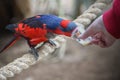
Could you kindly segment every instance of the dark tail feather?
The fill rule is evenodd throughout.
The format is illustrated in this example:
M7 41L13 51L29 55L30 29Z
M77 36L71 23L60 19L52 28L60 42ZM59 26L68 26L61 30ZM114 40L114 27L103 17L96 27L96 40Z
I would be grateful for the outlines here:
M18 40L20 39L20 36L14 36L4 47L0 50L0 54L2 52L11 46Z

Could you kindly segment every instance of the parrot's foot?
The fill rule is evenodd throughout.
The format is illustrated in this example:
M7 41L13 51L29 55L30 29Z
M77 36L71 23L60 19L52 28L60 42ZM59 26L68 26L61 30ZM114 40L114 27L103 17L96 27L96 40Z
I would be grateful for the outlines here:
M34 54L35 59L38 60L39 56L39 55L37 51L34 47L31 47L31 50L29 51L33 56Z
M49 39L47 42L51 44L52 46L56 46L55 42L54 41Z

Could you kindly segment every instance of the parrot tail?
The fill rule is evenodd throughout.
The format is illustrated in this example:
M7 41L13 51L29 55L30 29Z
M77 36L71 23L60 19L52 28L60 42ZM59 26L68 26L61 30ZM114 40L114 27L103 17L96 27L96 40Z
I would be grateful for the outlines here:
M15 35L4 47L0 50L0 53L12 46L14 44L15 44L16 41L20 39L20 36L19 35Z

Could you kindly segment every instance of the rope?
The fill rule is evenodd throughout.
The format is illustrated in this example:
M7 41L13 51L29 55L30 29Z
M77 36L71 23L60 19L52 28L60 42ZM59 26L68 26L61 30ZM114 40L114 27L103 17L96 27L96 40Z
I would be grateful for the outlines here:
M16 74L20 73L21 72L25 69L29 68L29 66L33 65L37 62L43 59L51 54L57 49L61 47L63 44L64 46L65 41L66 41L63 37L59 36L57 36L52 40L55 42L56 46L50 45L52 44L47 43L41 47L39 48L37 48L39 52L38 52L40 56L38 60L36 61L35 57L31 54L29 53L26 54L19 58L18 58L12 62L8 64L0 69L0 80L7 80L7 77L12 77Z
M112 2L112 0L97 0L94 4L89 7L88 10L87 10L81 15L77 17L74 21L77 25L83 28L81 32L84 32L85 29L83 29L91 23L91 21L92 21L98 17L102 12L102 11L106 6Z
M37 48L39 52L40 57L39 58L37 61L35 60L34 56L29 53L26 54L19 58L18 58L12 62L1 68L0 69L0 80L7 80L7 77L12 77L16 74L20 73L21 72L25 69L29 68L29 66L36 64L38 61L42 60L46 57L53 53L56 50L60 49L62 46L63 45L64 45L66 41L63 36L57 36L52 40L55 42L56 46L53 46L48 43L44 44L41 48ZM112 0L97 0L94 4L89 7L88 10L87 10L80 16L76 19L74 21L81 29L81 33L85 31L85 29L84 28L90 24L92 20L93 21L98 15L100 15L101 12L102 14L102 10L110 3L111 3Z

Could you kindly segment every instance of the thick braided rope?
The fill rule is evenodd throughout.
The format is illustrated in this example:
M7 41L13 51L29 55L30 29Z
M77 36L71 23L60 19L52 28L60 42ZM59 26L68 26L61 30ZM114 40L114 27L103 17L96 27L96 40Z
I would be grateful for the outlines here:
M0 80L7 80L7 77L13 77L14 75L19 73L25 69L29 68L30 65L33 65L37 62L43 59L48 56L56 50L54 49L60 48L63 44L64 46L64 44L66 40L61 36L57 36L53 39L52 39L56 45L57 46L54 46L48 43L44 44L42 47L38 48L39 53L39 57L40 56L38 60L36 61L34 56L30 53L26 53L26 54L19 58L18 58L12 62L1 68L0 69Z
M40 56L38 60L38 61L35 60L34 56L29 53L26 54L19 58L18 58L12 62L5 66L1 68L0 69L0 80L7 80L7 77L12 77L16 74L21 72L23 70L29 68L30 65L34 65L37 62L41 60L48 56L49 54L54 52L56 48L57 49L60 48L65 41L66 41L63 37L59 36L57 36L57 37L53 39L56 44L56 46L51 46L51 45L47 43L42 47L39 50ZM74 21L77 25L81 27L82 30L80 31L82 32L84 31L84 27L90 24L91 21L95 19L98 15L100 15L101 12L102 14L102 10L113 0L97 0L94 4L89 7L88 10L87 10L80 16L76 19Z
M74 21L77 25L81 27L81 32L82 34L85 30L85 26L86 27L95 19L101 14L103 9L106 7L108 7L106 6L112 2L112 0L97 0L94 4L89 7L83 14L77 17ZM83 28L83 29L82 30L82 28Z

